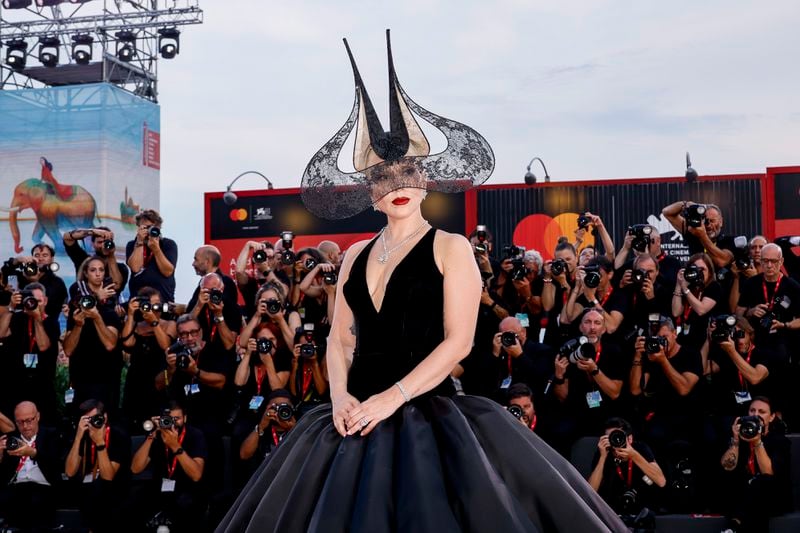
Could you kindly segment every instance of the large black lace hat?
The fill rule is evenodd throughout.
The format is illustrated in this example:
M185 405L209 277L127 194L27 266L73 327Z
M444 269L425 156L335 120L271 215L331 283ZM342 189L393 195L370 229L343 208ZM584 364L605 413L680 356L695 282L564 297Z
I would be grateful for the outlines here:
M485 182L494 170L494 155L488 142L477 132L464 124L433 114L415 103L405 92L397 79L392 58L389 30L386 30L390 95L390 131L384 130L367 92L346 39L344 43L352 66L355 84L355 95L353 108L346 122L330 140L312 157L305 170L302 180L302 198L309 211L324 219L343 219L359 213L380 199L370 196L374 177L383 173L375 172L381 165L395 164L400 161L413 161L428 180L422 183L416 174L404 180L402 175L396 173L392 183L381 183L381 195L406 187L424 188L428 190L449 193L462 192ZM440 131L446 139L448 145L442 152L430 155L430 146L414 115L419 116ZM356 127L353 158L354 172L344 172L338 168L337 161L343 145Z

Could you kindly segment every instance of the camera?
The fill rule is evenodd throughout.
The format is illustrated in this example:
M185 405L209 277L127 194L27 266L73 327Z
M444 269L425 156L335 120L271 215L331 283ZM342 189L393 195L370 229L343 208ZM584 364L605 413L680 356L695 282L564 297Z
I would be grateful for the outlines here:
M503 251L504 255L504 259L521 259L527 249L524 247L518 246L511 244L513 245L504 246Z
M648 278L647 274L644 270L638 269L634 269L631 273L631 281L634 286L637 290L641 290L645 282Z
M684 272L684 278L688 284L690 288L701 288L705 284L704 273L701 268L694 264L690 264L685 267Z
M588 360L596 356L596 349L588 340L584 335L576 339L570 339L559 349L559 356L562 358L567 358L571 364L576 364L580 361Z
M738 236L734 238L734 264L738 270L742 271L752 267L752 260L750 256L748 240L746 236Z
M183 370L187 369L190 363L190 357L193 353L192 350L180 341L175 341L167 350L167 354L176 354L176 368Z
M550 266L551 274L554 276L559 276L563 274L568 270L568 266L566 262L562 259L556 259L552 261Z
M105 424L105 417L103 413L99 413L92 416L89 420L89 424L93 427L97 429L102 428Z
M22 446L22 442L17 437L9 435L7 439L6 444L6 449L9 451L14 451L18 449Z
M21 290L22 301L21 302L23 310L28 311L33 311L37 309L39 305L38 301L30 290Z
M23 263L20 267L22 272L24 276L29 277L35 276L39 273L39 269L37 263L33 262L29 262L27 263Z
M143 312L149 312L153 310L153 307L149 299L150 298L136 298L139 303L139 309Z
M502 346L506 347L510 347L516 344L518 338L517 334L511 331L506 331L501 334L501 342Z
M102 244L102 246L103 250L107 252L115 249L115 242L111 239L105 239Z
M159 416L158 423L160 429L169 429L175 426L175 418L168 413L166 413Z
M523 419L522 418L524 414L522 409L519 405L512 404L507 407L508 412L512 414L515 418L519 419Z
M220 289L214 288L209 290L209 301L211 304L218 305L223 302L223 293Z
M654 335L645 337L645 350L648 355L657 354L662 348L666 351L668 344L667 338L663 336L656 336Z
M779 320L784 316L791 306L791 299L787 296L776 295L773 299L773 304L770 311L769 311L760 319L759 324L761 328L767 331L771 329L773 320Z
M273 298L266 300L266 304L265 302L267 312L271 314L277 314L281 311L282 307L281 303L278 299Z
M161 231L159 227L155 226L149 226L147 230L147 236L151 238L157 239L161 237Z
M739 426L740 424L739 433L740 437L747 439L751 439L764 432L764 425L762 419L758 416L744 416L739 419Z
M335 285L338 280L338 275L334 270L329 272L324 272L322 276L323 283L329 285Z
M512 260L512 267L511 276L512 280L519 281L525 278L526 275L530 273L530 269L525 266L523 260L517 258Z
M313 357L316 353L316 346L314 342L314 323L308 323L303 325L302 333L302 337L305 341L300 347L300 357L307 358Z
M627 445L627 436L625 432L621 429L614 429L609 433L608 438L609 444L614 448L625 448Z
M256 340L256 349L259 354L267 354L271 352L273 348L273 343L270 339L262 337Z
M476 228L476 237L479 242L474 245L475 251L479 253L484 254L488 252L488 245L486 241L488 237L487 230L485 225L477 225Z
M712 318L715 328L711 333L711 341L718 343L723 342L731 338L735 329L736 322L737 320L735 315L720 315Z
M622 508L627 511L634 509L637 505L638 499L638 492L634 489L629 489L622 494L621 499Z
M78 304L79 308L83 310L87 310L92 309L96 307L98 302L96 297L91 294L86 294L80 296L78 300Z
M275 410L279 420L283 421L287 421L291 419L294 415L294 409L290 404L286 403L282 403L275 406Z
M281 263L285 265L290 265L294 263L296 258L295 253L290 249L293 247L293 243L294 235L292 231L283 231L281 234L282 245L283 249L280 255Z
M588 216L586 214L582 214L577 217L577 223L578 229L582 229L584 230L592 223L592 219Z
M646 252L649 246L652 242L652 227L646 224L636 224L628 227L628 234L633 236L631 247L636 251L642 253Z
M707 206L700 204L692 204L686 206L681 213L688 226L697 228L701 226L705 219L705 214L707 210Z
M304 265L307 270L311 270L315 268L318 264L317 260L312 257L309 257L305 259Z
M601 277L599 265L590 265L583 268L585 274L584 281L584 285L589 288L596 288L600 285Z
M266 251L262 250L257 250L253 252L252 258L254 263L259 264L263 263L267 261L267 256Z

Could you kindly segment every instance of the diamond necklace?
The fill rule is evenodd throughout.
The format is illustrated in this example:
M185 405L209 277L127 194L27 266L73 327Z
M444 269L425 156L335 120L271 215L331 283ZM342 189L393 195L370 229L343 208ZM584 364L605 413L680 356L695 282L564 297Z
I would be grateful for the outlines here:
M419 233L428 223L425 219L422 224L412 233L401 242L392 248L388 250L385 239L385 233L388 226L385 226L381 231L381 242L383 249L383 253L378 256L377 261L384 265L388 260L390 255L404 245Z

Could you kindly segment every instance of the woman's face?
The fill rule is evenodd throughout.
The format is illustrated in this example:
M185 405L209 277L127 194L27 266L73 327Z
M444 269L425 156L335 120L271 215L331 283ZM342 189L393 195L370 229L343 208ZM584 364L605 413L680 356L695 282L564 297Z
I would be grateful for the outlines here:
M579 266L585 266L592 259L596 256L595 249L591 247L588 247L581 250L579 258Z
M704 285L708 285L711 281L711 274L705 262L700 259L696 259L693 263L697 268L703 272Z
M402 218L417 211L425 194L426 177L412 161L399 161L394 163L385 163L371 170L368 176L371 183L371 197L376 208L390 216Z
M103 262L99 260L91 260L86 267L86 280L90 285L101 286L105 276L105 267Z
M574 272L577 265L577 258L575 254L569 249L565 249L555 252L555 258L564 260L568 266L569 271L570 273Z

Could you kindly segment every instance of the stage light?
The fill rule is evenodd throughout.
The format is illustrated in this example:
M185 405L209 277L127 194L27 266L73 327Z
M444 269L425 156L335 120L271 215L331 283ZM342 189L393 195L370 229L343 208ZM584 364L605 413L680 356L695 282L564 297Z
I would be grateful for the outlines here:
M537 179L535 175L531 171L531 166L533 162L538 160L543 168L545 175L544 179L546 183L550 183L550 177L545 165L541 158L537 157L533 157L527 166L527 170L524 177L525 183L528 185L532 185L536 183Z
M22 9L26 8L31 5L31 0L3 0L2 4L5 9Z
M172 59L180 52L180 43L179 39L180 33L175 27L171 28L163 28L158 30L159 36L159 48L161 56L165 59Z
M23 39L15 39L6 41L6 48L7 46L5 63L15 70L19 71L25 68L26 64L26 58L28 43Z
M92 51L94 38L90 35L86 34L79 34L72 37L73 42L71 56L76 63L82 65L88 65L92 58L93 53Z
M39 40L39 52L38 56L39 62L46 67L51 68L55 67L59 61L59 50L60 42L58 38L54 36L47 37L41 37Z
M227 186L226 191L223 195L223 200L226 205L231 206L235 204L238 199L237 195L231 190L232 187L238 179L248 174L255 174L261 176L268 184L267 188L272 191L273 185L271 181L265 176L259 172L255 171L245 171L239 175Z
M698 178L698 174L695 169L693 169L691 165L691 161L689 152L686 152L686 167L685 178L687 183L694 183Z
M117 41L116 44L116 54L118 59L124 62L130 62L137 54L135 46L136 40L136 36L131 30L122 30L115 33Z

